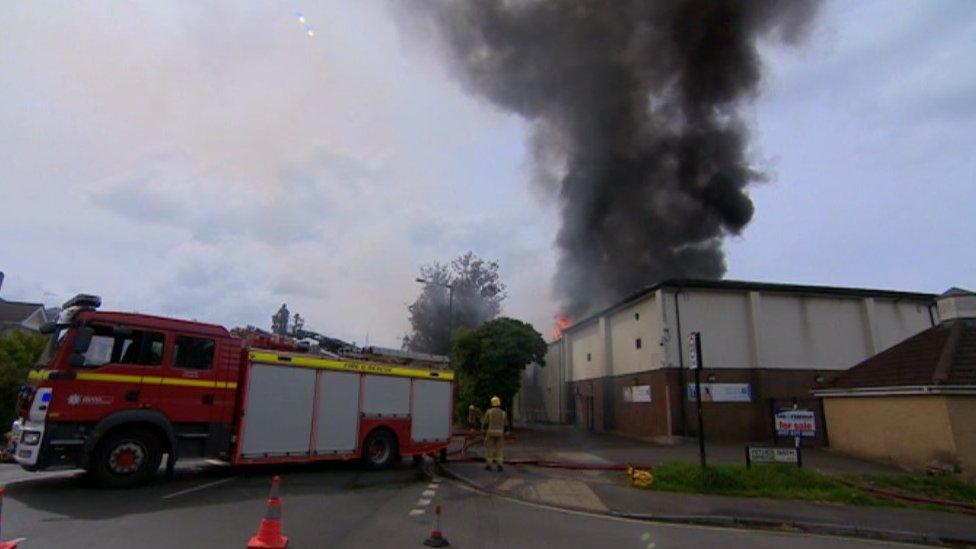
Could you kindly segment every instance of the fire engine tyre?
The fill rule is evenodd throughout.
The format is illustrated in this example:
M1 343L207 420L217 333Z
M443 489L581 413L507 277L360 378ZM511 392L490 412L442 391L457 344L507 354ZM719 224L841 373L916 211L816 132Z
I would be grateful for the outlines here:
M390 431L383 429L373 430L364 443L363 452L363 462L368 469L376 470L388 468L394 464L398 458L398 448L396 436Z
M90 471L98 485L113 488L127 488L139 486L147 483L158 469L162 458L161 444L156 436L141 430L127 430L110 433L97 445Z

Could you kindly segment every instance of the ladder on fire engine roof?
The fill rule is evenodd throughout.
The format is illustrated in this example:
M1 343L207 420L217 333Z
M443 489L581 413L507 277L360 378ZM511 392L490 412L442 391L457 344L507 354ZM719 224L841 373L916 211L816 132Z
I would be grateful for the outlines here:
M423 362L447 365L450 361L446 356L381 347L373 346L361 348L360 354L367 356L370 355L400 359L412 362Z
M389 376L431 379L450 381L454 379L454 374L444 362L438 366L433 363L420 363L410 360L393 360L377 355L362 355L335 357L316 354L283 350L252 348L249 352L249 359L256 364L260 364L340 371Z

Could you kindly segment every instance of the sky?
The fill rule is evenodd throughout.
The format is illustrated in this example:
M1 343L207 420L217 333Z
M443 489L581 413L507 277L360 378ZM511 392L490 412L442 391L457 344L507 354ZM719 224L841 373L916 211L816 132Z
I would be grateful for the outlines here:
M467 94L447 70L435 43L396 21L388 0L348 0L331 2L0 2L0 270L6 273L0 297L57 305L78 292L101 294L104 309L129 310L236 326L250 324L269 329L271 316L283 302L306 318L306 327L351 341L396 347L409 326L406 307L418 295L417 267L470 251L498 261L509 292L502 313L526 320L548 335L558 306L551 291L559 206L533 186L527 122ZM728 278L938 292L955 285L976 290L976 156L971 152L976 119L976 3L968 1L827 1L806 42L794 47L763 43L763 91L743 112L753 131L751 154L770 179L749 189L757 210L750 226L726 242Z

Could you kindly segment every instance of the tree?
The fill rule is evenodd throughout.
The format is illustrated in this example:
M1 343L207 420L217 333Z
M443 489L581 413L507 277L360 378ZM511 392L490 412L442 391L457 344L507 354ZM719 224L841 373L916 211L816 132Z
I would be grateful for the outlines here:
M412 332L403 338L403 347L410 350L447 355L451 349L451 328L455 332L461 328L474 329L498 315L501 309L501 303L506 297L504 285L500 279L498 262L485 260L468 251L448 264L434 263L420 267L420 279L427 281L419 296L408 308ZM453 286L453 307L450 298L450 291L446 286Z
M510 410L512 399L520 387L522 373L526 365L534 361L544 367L547 345L541 334L529 324L511 318L501 317L485 323L475 330L460 330L455 337L452 356L452 364L458 375L458 395L456 399L456 413L463 415L471 403L484 409L493 395L501 398L504 407Z
M285 303L284 302L276 314L272 316L272 333L282 335L286 335L288 332L289 312Z
M40 334L17 331L0 336L0 424L6 429L13 422L18 393L18 388L27 383L27 373L34 365L44 348L46 341L46 337Z

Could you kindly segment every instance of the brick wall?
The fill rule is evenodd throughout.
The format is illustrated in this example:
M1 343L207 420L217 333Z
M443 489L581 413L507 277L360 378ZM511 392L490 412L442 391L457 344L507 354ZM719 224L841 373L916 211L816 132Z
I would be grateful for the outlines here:
M686 370L683 387L679 369L660 369L643 372L569 383L569 401L573 406L574 424L600 432L613 431L632 436L651 437L674 435L697 436L697 410L695 401L688 401L682 414L682 402L686 384L693 383L693 373ZM814 443L827 444L818 402L810 396L810 390L822 386L816 379L830 380L825 374L809 370L704 369L701 375L702 383L747 383L751 385L752 401L747 403L727 402L703 402L706 438L718 442L770 442L772 438L772 405L788 406L792 398L798 398L801 407L818 410L818 439ZM651 385L651 403L624 402L624 387L637 385Z

